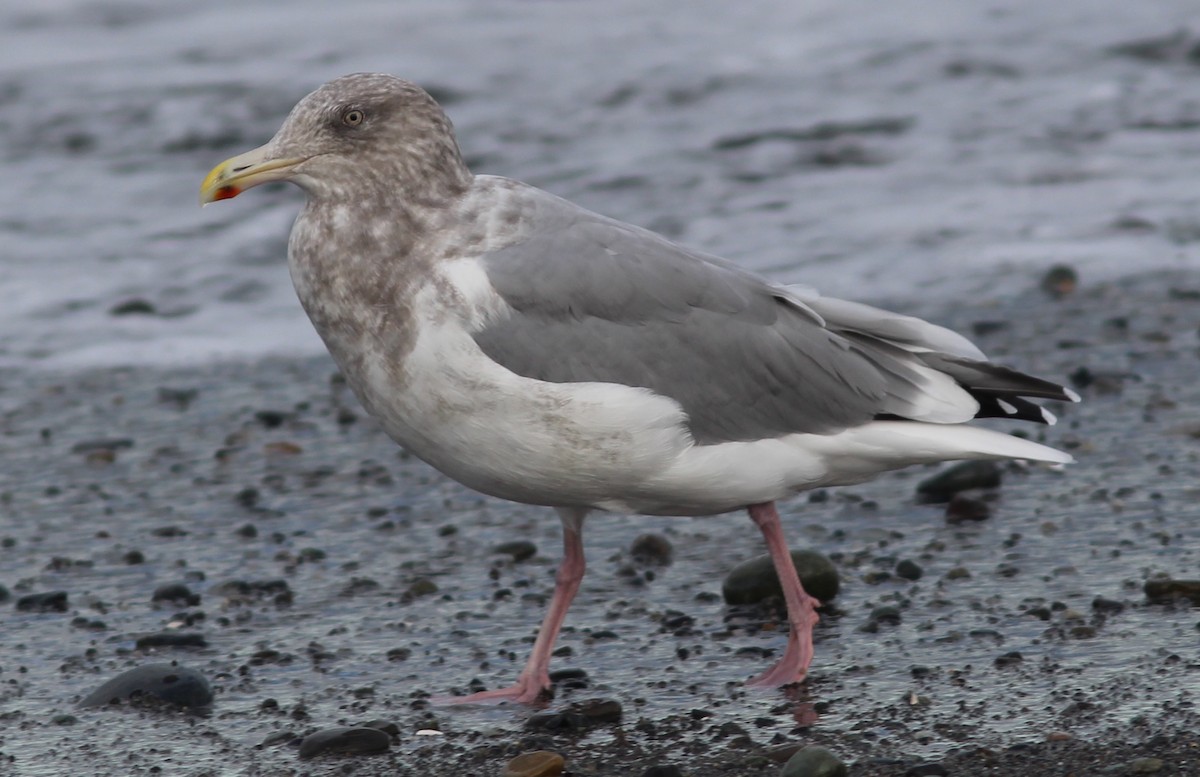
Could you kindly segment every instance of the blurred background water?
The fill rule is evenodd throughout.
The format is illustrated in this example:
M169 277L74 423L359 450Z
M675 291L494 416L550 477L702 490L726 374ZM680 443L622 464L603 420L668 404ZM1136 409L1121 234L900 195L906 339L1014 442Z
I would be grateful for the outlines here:
M268 139L296 100L329 78L360 70L389 71L424 84L445 104L475 171L518 177L597 210L828 294L895 301L941 298L958 305L1030 290L1046 267L1065 261L1089 279L1161 267L1195 267L1200 259L1200 42L1200 7L1192 0L963 3L959 0L881 3L828 0L688 1L344 0L337 2L11 0L0 4L0 287L0 366L72 367L132 363L180 363L321 350L293 296L285 265L285 238L303 195L282 186L203 210L196 206L198 183L211 165Z

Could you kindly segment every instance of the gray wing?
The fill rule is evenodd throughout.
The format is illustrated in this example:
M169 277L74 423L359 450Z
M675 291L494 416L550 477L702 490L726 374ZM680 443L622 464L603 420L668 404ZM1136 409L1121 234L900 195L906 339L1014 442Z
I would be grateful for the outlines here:
M849 338L824 326L824 320L793 294L723 260L686 250L652 233L601 217L553 197L553 208L540 202L522 241L481 257L487 278L512 310L473 335L487 356L519 375L557 383L596 381L643 387L676 400L687 414L689 429L698 444L771 438L791 433L830 433L886 415L958 422L971 418L979 406L947 376L929 368L904 349L875 338Z

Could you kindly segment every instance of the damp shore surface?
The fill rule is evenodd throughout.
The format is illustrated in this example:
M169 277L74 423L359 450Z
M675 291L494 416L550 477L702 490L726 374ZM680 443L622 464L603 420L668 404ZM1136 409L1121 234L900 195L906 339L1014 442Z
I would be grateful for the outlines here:
M7 588L0 666L0 774L497 774L522 751L548 749L564 755L569 775L638 775L651 766L674 764L691 776L776 774L773 748L820 743L850 764L850 775L901 775L917 763L940 763L952 774L1088 774L1141 757L1162 759L1161 774L1194 774L1197 613L1184 601L1150 601L1142 590L1148 579L1197 577L1200 392L1195 380L1200 284L1190 276L1156 273L1114 284L1085 282L1059 299L1033 284L1024 294L969 307L935 302L907 310L973 334L992 358L1073 383L1085 401L1057 409L1058 425L1024 429L1078 458L1062 471L1006 465L1000 486L972 493L988 517L955 523L944 505L919 503L915 485L939 468L894 472L866 485L807 494L780 505L791 542L832 558L843 582L816 632L817 656L807 683L782 692L742 687L783 648L785 629L778 607L726 607L720 581L735 564L763 553L760 537L743 515L680 519L598 515L584 529L590 568L560 641L554 668L581 670L545 708L430 706L425 698L510 682L522 664L552 588L561 539L551 510L493 501L466 490L396 448L359 408L325 357L199 367L10 373L0 383L1 584ZM80 709L76 703L111 677L135 666L174 661L209 678L216 698L204 715L119 705ZM381 720L397 726L387 754L298 759L298 740L312 731ZM542 716L600 699L620 704L620 715L573 726ZM662 535L672 548L669 565L635 560L632 541L648 531ZM15 606L21 596L62 591L67 601L32 611ZM145 637L165 632L200 635L203 646L156 646ZM894 573L907 560L922 570L916 581ZM534 552L500 549L515 540L533 544Z

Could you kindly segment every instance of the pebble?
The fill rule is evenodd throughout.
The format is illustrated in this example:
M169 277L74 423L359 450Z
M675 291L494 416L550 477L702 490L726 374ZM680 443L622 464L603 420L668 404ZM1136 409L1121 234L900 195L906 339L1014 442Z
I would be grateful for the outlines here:
M673 765L657 765L648 768L641 773L640 777L684 777L684 773L680 767Z
M213 699L212 689L205 677L197 671L172 663L145 665L133 668L107 681L79 702L80 707L95 707L122 701L134 702L151 698L172 706L194 709L210 706Z
M1076 270L1068 265L1058 264L1050 268L1042 278L1040 285L1043 291L1055 299L1059 299L1071 294L1076 290L1079 280Z
M914 765L904 772L904 777L946 777L950 774L946 767L939 763L933 762Z
M994 661L995 666L1002 668L1016 665L1023 662L1023 655L1018 651L1011 651L997 657Z
M739 564L729 572L722 584L722 594L726 603L733 605L757 603L769 598L782 596L782 590L769 555L763 555ZM836 568L826 557L812 550L803 549L790 552L805 591L822 602L826 602L836 597L840 583Z
M639 536L634 540L630 548L630 554L635 562L643 565L660 566L665 566L671 563L673 555L673 546L665 536L655 533L647 533Z
M601 725L620 722L624 711L619 702L609 699L593 699L574 703L562 711L550 711L533 714L526 720L525 728L553 732L563 731L567 732L579 731Z
M376 728L368 727L336 727L318 731L308 735L302 740L299 750L299 757L305 759L324 754L370 754L383 752L389 750L391 742L388 734Z
M17 599L16 606L17 611L34 612L65 612L68 608L68 595L66 591L53 591L26 595Z
M987 503L979 499L969 497L964 494L960 493L951 497L945 508L945 516L947 523L956 524L972 521L980 521L987 520L990 516L990 509Z
M1163 769L1164 763L1162 759L1154 757L1145 757L1132 760L1128 765L1128 769L1129 773L1137 775L1146 774L1155 774Z
M196 606L200 604L201 599L200 595L195 593L186 585L182 583L169 583L158 587L152 592L151 602L166 602L177 605Z
M207 640L203 634L192 632L167 631L142 636L136 640L136 648L140 650L151 648L207 647Z
M1002 480L1002 474L999 465L991 461L968 461L955 464L920 482L917 486L918 501L925 503L946 503L957 493L971 489L984 489L1000 487Z
M1200 580L1180 579L1154 579L1145 581L1143 589L1146 596L1149 600L1156 602L1167 601L1178 598L1184 598L1195 604L1200 604Z
M499 554L511 556L516 563L531 558L536 555L537 551L536 545L532 542L527 540L515 540L499 544L492 551Z
M565 765L565 760L562 755L551 751L541 750L522 754L512 759L505 767L501 777L556 777L562 773Z
M780 777L847 777L847 766L832 753L824 748L815 746L805 748L797 752L789 759L780 772Z
M906 580L915 581L920 579L923 575L924 571L922 567L915 562L907 559L903 559L897 563L895 571L896 576Z

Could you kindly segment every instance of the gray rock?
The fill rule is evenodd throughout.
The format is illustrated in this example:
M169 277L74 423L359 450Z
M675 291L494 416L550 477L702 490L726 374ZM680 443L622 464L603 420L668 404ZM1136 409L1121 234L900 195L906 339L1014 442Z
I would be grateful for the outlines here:
M782 589L770 557L764 555L737 565L726 577L722 586L723 597L728 604L753 604L774 596L782 596ZM820 601L826 602L836 597L840 582L836 568L828 559L814 551L805 549L792 551L791 555L805 590Z
M324 754L370 754L388 751L391 742L388 734L380 729L369 727L336 727L315 732L303 738L299 750L299 757L305 759Z
M847 777L847 766L832 753L824 748L814 746L805 748L797 752L789 759L781 770L780 777Z
M157 701L170 706L192 709L210 706L214 698L211 688L205 677L197 671L171 663L143 665L127 671L109 680L79 702L80 707L94 707L119 702L141 703Z
M920 482L917 487L917 493L919 500L925 503L941 503L948 502L954 494L971 489L995 488L1000 486L1002 479L1001 468L993 461L965 461L951 466Z

